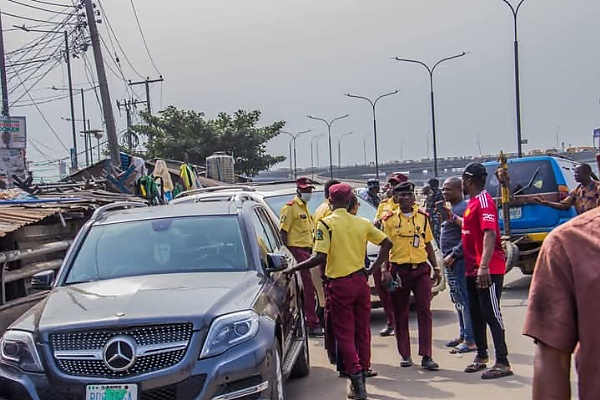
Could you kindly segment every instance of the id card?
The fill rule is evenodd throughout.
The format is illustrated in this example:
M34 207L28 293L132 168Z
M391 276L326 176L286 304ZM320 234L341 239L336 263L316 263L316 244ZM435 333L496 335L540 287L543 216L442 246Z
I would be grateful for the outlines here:
M419 235L415 235L413 239L413 247L418 248L420 244L420 237Z

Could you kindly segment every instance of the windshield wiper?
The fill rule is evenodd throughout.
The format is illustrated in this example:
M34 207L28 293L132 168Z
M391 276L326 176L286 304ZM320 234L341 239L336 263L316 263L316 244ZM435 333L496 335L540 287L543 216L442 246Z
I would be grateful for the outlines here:
M539 173L541 169L541 167L538 167L529 181L527 185L514 192L513 196L514 195L515 196L519 194L532 187L533 183L535 179Z

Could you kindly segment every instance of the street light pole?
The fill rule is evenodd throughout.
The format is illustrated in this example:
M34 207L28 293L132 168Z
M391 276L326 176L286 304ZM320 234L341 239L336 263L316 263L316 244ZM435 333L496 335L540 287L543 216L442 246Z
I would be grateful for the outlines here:
M327 125L328 129L328 136L329 156L329 160L330 178L333 178L333 164L332 153L331 130L331 125L338 120L343 119L349 117L349 113L344 115L333 119L334 120L328 121L322 118L311 116L309 114L308 118L324 122Z
M340 172L341 170L342 165L341 162L341 142L344 137L348 136L353 134L353 132L349 132L347 133L342 135L338 140L338 165Z
M433 81L433 75L437 67L444 62L448 61L465 56L467 52L461 52L463 53L454 56L445 58L440 60L433 65L433 67L430 67L425 63L419 60L408 59L397 57L393 58L398 61L414 63L418 64L424 67L428 71L430 79L430 90L431 112L432 126L433 146L434 168L434 173L437 178L438 174L438 168L437 145L436 127L435 108L434 86Z
M378 150L377 131L376 110L376 106L379 100L386 97L399 93L399 90L394 90L394 91L382 95L378 97L373 101L369 98L362 96L355 95L351 94L346 94L347 97L365 100L369 102L372 108L373 122L374 151L375 155L375 160L376 176L379 180L379 171ZM366 148L365 150L365 161L366 159ZM366 166L366 160L365 163Z
M319 139L326 135L323 134L319 134L311 138L310 148L311 154L311 179L314 179L314 166L313 149L313 145L314 141Z
M310 132L312 131L310 129L304 131L298 132L294 134L286 131L282 131L280 132L286 134L291 137L290 144L290 146L293 141L293 159L294 157L293 165L294 165L293 169L293 173L294 179L297 179L297 164L296 143L296 139L303 134Z
M316 141L315 145L316 151L316 167L317 169L320 168L320 161L319 150L319 146L318 144L319 140L326 136L325 135L324 133L323 135L317 138Z
M518 13L525 0L520 0L517 6L515 7L507 0L501 0L507 4L511 11L513 16L514 28L514 63L515 85L516 122L517 126L517 141L518 157L522 157L523 153L522 145L523 145L521 122L521 110L520 87L520 77L519 54L518 31Z

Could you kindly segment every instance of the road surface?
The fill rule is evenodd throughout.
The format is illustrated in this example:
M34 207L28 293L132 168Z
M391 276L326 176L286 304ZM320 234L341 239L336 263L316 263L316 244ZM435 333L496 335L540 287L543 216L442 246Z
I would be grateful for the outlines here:
M501 304L507 330L507 344L509 348L509 360L515 373L514 376L493 381L483 381L478 374L467 374L462 371L472 359L475 354L451 355L444 346L444 342L456 336L458 329L455 313L447 290L435 298L432 304L434 324L434 359L440 364L441 370L436 372L422 371L419 366L408 368L399 368L400 358L397 353L394 337L380 338L378 333L385 323L385 318L381 310L374 310L372 321L372 368L379 372L379 376L368 380L369 399L377 400L430 399L490 400L511 399L518 400L531 398L532 369L534 346L531 340L521 335L527 302L528 289L531 279L514 270L508 274ZM310 343L311 357L311 372L308 378L288 381L286 388L286 400L338 400L345 399L347 380L338 378L334 366L329 365L321 340L312 339ZM420 357L418 357L416 319L413 313L411 321L411 339L413 346L413 360L420 365Z

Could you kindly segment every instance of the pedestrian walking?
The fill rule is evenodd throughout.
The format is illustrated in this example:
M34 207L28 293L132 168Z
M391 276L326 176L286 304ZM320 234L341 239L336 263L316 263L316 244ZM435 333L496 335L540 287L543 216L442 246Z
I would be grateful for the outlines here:
M330 187L330 201L333 210L332 214L321 220L315 234L314 254L310 258L287 270L286 273L306 270L325 263L326 267L325 274L327 281L327 305L333 322L335 338L347 372L350 376L349 398L360 400L367 399L365 384L366 373L370 368L370 293L364 262L368 241L381 246L378 256L372 267L379 268L387 258L392 245L388 238L369 221L352 215L346 211L353 195L352 187L346 184L338 184Z
M464 194L469 195L470 199L462 219L454 214L450 216L462 229L463 249L466 269L468 294L475 341L477 346L477 354L473 362L464 371L468 373L474 373L487 368L488 359L487 326L489 326L493 338L496 360L493 367L482 374L482 379L494 379L513 375L508 359L508 351L505 339L505 326L500 307L500 301L506 268L504 252L501 243L497 208L491 195L484 190L487 178L486 168L481 163L470 163L465 169L462 177Z
M440 245L441 223L442 222L439 213L436 212L436 203L443 201L443 195L441 190L439 186L441 184L437 178L433 178L428 181L429 193L426 198L426 211L429 215L433 235L439 248Z
M523 333L534 339L537 345L534 359L533 400L566 400L571 399L570 371L572 354L575 353L575 363L578 376L578 392L580 400L597 400L600 395L600 381L597 376L600 357L600 336L598 332L600 300L600 283L598 271L598 259L600 259L600 244L598 232L600 231L600 209L595 209L575 218L552 231L543 242L536 264L529 293L529 298Z
M590 164L583 163L575 167L575 180L579 183L577 187L570 192L569 196L560 202L553 202L539 196L534 198L534 202L560 210L567 210L574 206L578 215L596 208L600 205L600 182L592 178L593 173Z
M455 306L457 312L459 325L459 335L446 343L446 347L452 347L451 353L466 353L476 350L469 306L461 232L461 228L450 219L442 201L436 204L436 211L441 217L442 223L440 241L441 250L444 256L444 264L447 281L449 285L451 299ZM463 190L461 178L454 177L446 180L441 188L445 201L450 203L452 215L463 217L467 204L463 196Z
M296 181L297 191L295 197L284 205L280 213L280 235L283 242L288 248L297 261L301 262L309 258L312 252L313 240L313 225L311 215L306 205L310 201L314 187L309 178L301 177ZM316 313L316 293L310 272L306 270L300 273L304 290L304 313L308 329L309 336L314 337L323 336L323 330L319 319Z
M359 189L358 196L367 201L377 208L380 204L381 200L379 196L380 190L380 184L378 179L372 178L367 181L367 187L360 190Z
M430 305L431 301L432 279L437 286L441 278L441 272L437 264L434 249L432 245L433 237L427 213L415 207L414 183L407 181L394 187L393 191L395 200L399 205L398 209L388 212L382 219L382 228L393 244L389 259L390 268L382 270L383 281L392 289L391 294L392 306L394 315L397 346L402 360L400 366L409 367L413 365L411 354L409 331L409 303L411 291L414 295L419 331L419 355L422 356L421 365L424 369L437 370L440 366L432 359L432 315ZM433 266L433 279L431 272Z

